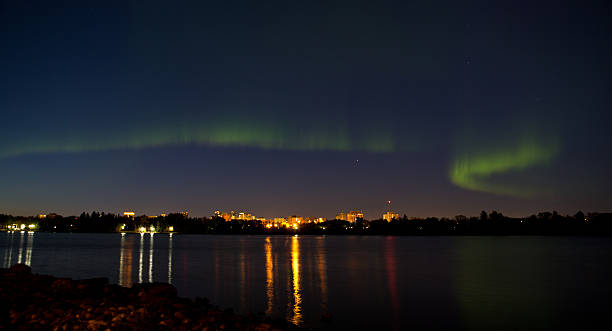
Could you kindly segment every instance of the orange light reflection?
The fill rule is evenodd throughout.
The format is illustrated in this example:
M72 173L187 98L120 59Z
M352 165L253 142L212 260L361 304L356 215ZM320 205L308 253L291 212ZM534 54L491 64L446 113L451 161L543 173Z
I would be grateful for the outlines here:
M302 304L300 271L301 267L300 261L299 240L298 235L292 237L291 254L292 269L293 291L293 315L290 321L299 326L302 324L302 320L301 303Z
M274 268L272 252L272 246L271 241L269 237L267 237L265 243L266 265L266 284L267 304L266 315L271 315L273 311L274 303Z

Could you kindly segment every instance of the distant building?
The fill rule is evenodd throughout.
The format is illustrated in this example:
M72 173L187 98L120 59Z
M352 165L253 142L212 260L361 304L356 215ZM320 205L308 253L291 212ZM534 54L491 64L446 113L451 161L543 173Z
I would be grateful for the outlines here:
M352 211L348 213L346 217L346 220L352 223L356 222L357 219L363 219L364 216L363 212L359 211Z
M188 211L184 211L179 213L186 218L188 218L189 214L189 213Z
M234 220L242 220L253 221L257 219L255 216L250 213L244 212L239 212L231 211L228 213L217 210L214 214L213 216L216 217L220 217L227 221Z
M337 214L335 218L337 220L341 220L346 221L347 219L347 214L342 212L341 212Z
M232 217L233 216L229 213L221 213L220 216L226 221L231 221Z
M303 223L316 223L325 222L326 220L325 218L321 217L307 217L303 219Z
M127 212L123 212L123 216L128 218L132 218L132 220L135 216L135 212L129 211L125 211Z
M39 219L43 219L47 217L47 215L45 214L39 214L38 217Z
M386 220L388 222L392 221L394 219L399 219L399 215L398 213L394 213L389 211L384 214L383 215L383 220Z
M255 216L251 215L253 214L242 212L241 212L237 214L239 215L232 215L232 219L245 220L255 220Z
M285 226L291 227L294 229L298 229L303 221L304 220L303 217L298 216L296 215L292 215L289 219L288 224Z

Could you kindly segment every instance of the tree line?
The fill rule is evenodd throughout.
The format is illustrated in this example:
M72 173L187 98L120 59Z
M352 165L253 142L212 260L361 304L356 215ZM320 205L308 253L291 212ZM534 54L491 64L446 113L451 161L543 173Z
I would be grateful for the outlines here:
M227 221L220 217L200 218L188 217L179 213L153 217L142 216L132 217L94 211L90 213L83 213L79 216L64 216L52 214L44 218L17 216L0 214L0 227L4 230L11 230L10 226L33 225L36 231L55 232L91 232L95 233L138 232L143 228L147 231L204 234L344 234L367 235L612 235L612 213L591 213L585 214L580 211L574 215L561 215L556 212L543 212L523 218L512 218L495 211L489 213L482 211L479 216L470 217L459 215L452 218L409 218L405 215L389 222L381 219L375 220L358 219L355 223L339 220L330 220L319 223L302 223L298 229L279 227L268 228L260 221L233 220Z

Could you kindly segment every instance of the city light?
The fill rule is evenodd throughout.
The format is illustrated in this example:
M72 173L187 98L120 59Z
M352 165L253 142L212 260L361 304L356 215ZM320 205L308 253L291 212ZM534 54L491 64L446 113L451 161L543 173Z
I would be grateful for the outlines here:
M394 219L399 219L399 215L398 213L390 212L390 211L384 214L383 215L383 220L387 220L385 221L390 222Z

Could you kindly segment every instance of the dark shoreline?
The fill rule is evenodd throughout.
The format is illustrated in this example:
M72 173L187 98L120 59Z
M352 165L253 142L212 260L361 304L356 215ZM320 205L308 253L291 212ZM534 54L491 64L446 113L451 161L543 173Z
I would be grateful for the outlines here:
M612 213L591 212L586 214L579 211L574 215L561 215L556 212L543 212L525 217L509 217L495 211L489 213L483 210L479 216L458 215L453 218L442 217L410 218L406 216L389 220L379 219L367 220L360 218L350 222L346 220L334 219L323 221L273 224L268 220L247 220L235 219L227 220L218 216L198 218L189 217L185 214L176 213L165 215L128 217L101 212L83 213L79 216L63 216L55 214L37 216L16 216L0 214L0 230L75 233L166 233L198 234L295 235L348 235L445 236L485 235L504 236L508 235L565 236L612 236Z
M602 238L612 237L612 232L594 233L451 233L411 233L407 234L401 233L338 233L334 232L330 233L305 233L299 232L273 232L251 233L225 233L171 232L153 232L156 235L195 235L218 236L293 236L297 235L302 236L339 236L382 237L481 237L591 237L595 238L604 237ZM0 233L41 233L64 234L106 234L110 235L125 234L133 235L144 234L148 235L152 232L80 232L36 231L14 231L0 230Z
M22 264L17 264L7 269L0 269L0 329L21 330L201 330L227 329L232 330L296 330L300 328L282 319L273 319L267 316L244 315L235 314L232 309L221 310L204 299L198 298L194 300L178 297L176 288L172 284L162 283L136 283L130 288L108 283L108 278L76 280L45 275L33 274L29 266Z

